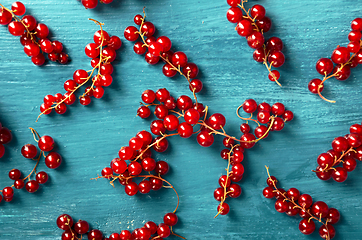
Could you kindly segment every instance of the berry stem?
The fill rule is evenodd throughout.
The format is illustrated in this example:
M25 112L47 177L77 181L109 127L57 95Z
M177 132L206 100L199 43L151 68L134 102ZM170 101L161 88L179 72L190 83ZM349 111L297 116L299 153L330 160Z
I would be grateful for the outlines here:
M168 188L172 188L174 191L177 197L177 204L175 209L173 212L175 214L179 206L179 202L180 202L179 196L176 190L171 183L159 176L151 175L142 175L134 176L124 177L121 175L115 175L111 174L113 175L101 176L98 175L96 178L91 178L91 180L97 180L103 178L108 178L106 179L112 178L112 179L110 183L114 188L114 186L113 182L117 179L124 179L127 181L129 180L127 179L138 178L145 178L143 179L152 178L156 178L168 184L168 186L164 186L162 187Z
M226 169L225 169L227 173L226 174L226 179L225 183L227 183L229 179L230 173L233 173L230 170L231 160L230 162L231 157L231 153L232 153L234 148L239 145L234 145L230 150L228 153L228 164ZM227 191L227 184L223 184L223 186L222 186L224 190L224 196L222 197L219 205L222 206L222 205L225 201L227 197L228 192ZM213 217L215 218L222 212L223 208L221 206L220 209L216 215Z
M246 121L248 123L249 120L252 121L256 122L258 125L259 126L260 126L259 122L251 117L253 116L252 112L251 115L249 118L244 118L239 115L239 111L242 106L243 108L243 104L239 106L236 111L237 116L241 119Z
M270 74L271 74L275 82L281 87L283 86L278 82L278 81L274 73L272 73L271 68L271 67L273 63L272 61L269 66L268 62L267 64L267 60L269 53L269 51L265 56L263 63L266 67L269 73ZM263 45L264 53L266 50L266 48L265 44Z

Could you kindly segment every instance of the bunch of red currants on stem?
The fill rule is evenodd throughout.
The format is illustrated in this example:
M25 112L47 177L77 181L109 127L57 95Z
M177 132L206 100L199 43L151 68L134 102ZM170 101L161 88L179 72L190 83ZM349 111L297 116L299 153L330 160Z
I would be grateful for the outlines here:
M324 88L324 82L329 79L333 77L340 81L344 81L349 78L351 72L351 68L355 68L360 64L362 64L362 48L361 50L362 42L362 32L362 18L357 18L352 21L351 26L352 31L348 35L349 42L347 47L338 46L333 52L330 59L328 58L320 58L316 64L316 68L317 72L323 76L322 80L318 78L311 80L308 85L308 88L311 93L318 94L322 99L332 103L336 101L326 99L321 93Z
M113 2L113 0L85 0L81 0L82 5L87 9L92 9L97 7L98 3L98 1L100 1L100 2L105 4L109 4Z
M119 37L115 36L110 37L108 33L101 28L103 24L93 19L90 19L100 26L101 30L96 31L93 36L94 43L87 44L85 48L85 53L88 57L92 58L91 63L93 69L88 71L81 69L76 70L73 75L73 79L67 80L64 84L65 94L58 93L54 95L46 95L40 108L41 113L38 118L43 114L47 115L51 113L53 109L59 114L64 114L67 109L67 105L72 105L76 99L75 92L81 87L91 80L91 86L87 87L79 99L80 104L85 106L91 104L91 96L98 99L103 97L105 91L104 88L110 86L113 80L111 75L113 72L113 67L111 63L116 59L116 51L121 47L122 43Z
M145 20L146 16L138 14L134 18L134 23L139 26L139 29L134 26L129 26L125 29L124 34L125 37L128 41L137 41L134 45L133 49L135 53L141 55L145 54L145 58L146 62L152 65L157 64L161 58L165 63L162 70L164 75L167 77L173 77L178 73L186 78L189 84L189 88L194 94L199 92L202 90L203 86L202 82L196 78L199 72L198 66L195 63L189 62L186 54L180 51L174 52L171 50L172 44L171 40L166 36L161 36L156 39L155 35L156 29L153 23ZM142 41L138 41L139 37Z
M123 230L119 233L112 233L108 238L104 237L102 232L98 229L94 229L89 231L90 227L87 221L80 220L74 224L72 217L67 214L63 214L58 217L56 222L58 227L64 231L62 235L62 240L79 240L84 238L81 236L87 234L87 239L92 240L131 240L129 239L138 240L149 240L154 239L161 240L168 237L172 234L179 237L184 239L184 238L172 232L172 227L178 222L178 217L173 213L166 213L163 218L164 222L158 225L151 221L146 222L143 227L134 229L132 232L128 230Z
M270 199L276 197L275 210L281 213L285 213L289 216L294 216L298 214L303 218L299 224L299 229L302 233L307 235L311 234L316 230L315 221L319 222L323 224L319 229L319 234L321 238L328 240L334 238L336 232L333 224L337 223L340 218L340 214L338 210L334 208L329 208L325 202L319 201L313 202L312 197L308 194L301 194L299 190L295 188L291 188L287 191L281 188L277 188L277 180L274 176L270 176L268 167L266 166L268 175L267 182L268 187L263 189L263 196Z
M348 176L348 172L352 172L356 168L357 164L356 159L362 161L362 124L354 124L350 126L350 133L344 136L340 136L335 138L332 142L332 148L325 153L320 154L317 159L318 166L314 171L319 179L326 181L332 178L337 182L344 182ZM341 164L343 166L337 166Z
M11 34L15 36L20 36L20 42L24 47L24 51L31 59L34 64L38 66L45 64L45 59L44 54L47 54L49 60L55 62L57 61L62 64L66 64L68 61L68 55L63 52L63 44L58 41L51 41L47 38L49 34L48 26L42 23L37 23L36 19L31 15L26 15L21 18L17 17L25 14L26 9L23 3L19 2L14 2L12 5L11 10L7 8L0 4L1 7L0 12L0 25L8 25L8 29Z
M5 153L5 149L4 144L8 144L12 139L12 135L11 131L7 128L2 126L1 121L0 123L0 158L2 158L3 157Z
M17 189L21 189L25 186L26 191L32 193L36 192L39 188L39 184L45 184L48 180L48 174L44 171L36 172L39 163L42 156L46 157L45 158L44 162L46 166L51 169L55 169L59 167L62 161L62 158L59 153L53 151L54 145L54 139L47 135L41 136L32 128L30 128L34 136L35 141L37 141L40 151L38 155L38 148L32 144L28 144L24 145L21 149L21 153L25 158L37 161L33 169L26 177L22 177L22 172L18 169L13 169L9 171L9 178L15 182L12 186L5 187L1 192L6 202L9 202L13 200L14 192L13 188ZM31 180L31 176L34 174L35 176L35 180ZM50 152L45 156L44 152ZM0 201L2 200L2 196L0 194Z
M215 217L220 214L225 215L229 212L230 208L228 204L225 201L227 197L235 198L240 196L242 192L241 187L233 182L239 182L243 178L244 168L241 163L244 159L244 150L251 148L255 145L255 143L267 137L270 131L281 131L284 127L284 123L293 119L294 115L290 110L286 110L284 105L281 103L276 103L271 106L265 102L261 103L258 105L254 99L247 99L237 110L237 115L243 120L256 122L259 126L255 128L254 134L250 133L251 128L247 122L240 125L240 130L243 134L239 140L233 137L227 136L223 139L223 144L226 148L221 151L221 158L228 160L228 165L226 169L226 175L222 175L219 179L219 188L215 189L214 194L215 199L220 202L217 209L218 213ZM238 112L241 107L244 111L251 114L250 118L244 118L240 116ZM257 110L257 119L252 119L252 115Z
M248 0L227 0L228 5L232 7L227 10L227 18L229 22L237 24L235 29L240 36L245 37L250 48L255 49L253 57L256 62L264 63L269 73L268 78L272 81L276 82L280 87L281 85L278 81L280 77L279 71L270 69L273 67L278 68L282 66L285 61L285 57L282 51L283 47L283 43L281 39L277 37L272 37L265 41L264 33L268 32L270 29L272 24L271 19L267 17L265 8L261 5L257 4L246 10L244 4Z

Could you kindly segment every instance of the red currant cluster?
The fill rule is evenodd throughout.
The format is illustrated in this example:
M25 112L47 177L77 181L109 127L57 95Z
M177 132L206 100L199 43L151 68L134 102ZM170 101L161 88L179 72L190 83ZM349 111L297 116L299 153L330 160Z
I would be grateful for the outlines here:
M277 68L282 66L285 61L285 57L282 51L283 47L283 43L281 39L277 37L272 37L265 41L264 34L270 30L272 24L271 19L265 16L266 12L263 6L258 4L253 6L248 10L243 6L248 0L227 0L227 3L232 7L227 10L227 18L229 22L237 24L235 29L240 36L245 37L249 46L254 50L253 57L256 62L260 62L264 64L268 70L269 74L268 76L269 80L274 81L280 86L282 85L278 81L280 77L279 71L275 70L271 70L271 66Z
M135 26L129 26L125 29L124 34L125 38L129 41L136 41L133 47L135 53L141 55L145 54L145 58L146 62L152 65L157 64L161 58L165 63L162 70L164 75L167 77L174 77L178 73L186 78L189 84L189 88L194 94L200 92L203 86L202 82L198 79L195 79L199 72L198 66L194 63L188 62L188 59L185 53L180 51L174 52L171 50L172 44L171 40L166 36L161 36L156 39L154 36L156 29L152 22L145 21L146 17L139 14L134 17L134 21L136 25L140 25L138 30ZM142 40L138 41L139 38Z
M51 41L47 39L49 32L48 26L42 23L37 23L36 19L31 15L26 15L21 18L17 17L25 14L26 9L23 3L19 2L14 2L12 5L11 10L7 8L0 4L1 7L0 12L0 25L8 25L8 29L11 34L15 36L21 36L20 39L21 44L24 46L24 51L31 59L34 64L38 66L45 64L45 59L44 54L48 55L49 60L53 61L57 61L62 64L66 64L68 61L68 55L63 52L63 46L61 42L57 41Z
M237 116L247 122L240 125L240 131L245 134L240 139L246 143L240 145L244 148L249 148L253 147L256 143L247 143L258 138L262 139L267 137L270 131L281 131L284 127L284 123L292 120L294 116L293 112L289 110L286 110L284 104L278 102L270 106L270 104L263 102L258 105L254 99L247 99L237 110ZM256 135L249 133L251 129L248 121L255 121L259 126L255 128L254 133ZM238 112L241 107L246 113L248 113L252 115L247 118L241 117ZM257 119L252 118L254 112L256 112Z
M167 213L164 217L164 222L158 225L151 221L146 222L143 227L135 229L132 232L128 230L123 230L119 233L113 233L107 238L105 238L100 230L96 229L89 231L89 226L88 221L80 220L74 224L72 217L66 214L63 214L58 217L56 222L58 227L64 231L62 235L62 240L78 240L83 239L81 235L87 234L88 240L127 240L131 239L136 240L149 240L154 239L161 240L168 237L172 234L181 238L186 239L172 232L172 227L178 222L178 217L173 213Z
M2 125L0 122L0 158L2 158L4 156L5 152L5 148L3 144L8 144L12 139L12 134L10 130L5 127L2 127Z
M362 162L362 125L358 124L353 124L350 128L350 133L344 136L336 137L332 142L332 148L325 153L320 154L317 159L318 166L314 172L315 172L318 178L325 181L331 178L337 182L343 182L348 178L348 173L355 169L357 164L356 159ZM342 163L342 166L338 166L338 165Z
M44 102L40 107L41 114L37 118L44 114L47 115L51 113L53 108L57 114L64 114L67 109L67 105L71 105L76 101L75 93L78 89L87 83L91 78L92 84L86 88L84 94L79 99L81 105L89 105L91 102L91 97L98 98L102 98L104 94L104 87L110 86L113 80L111 75L113 72L113 67L111 63L116 59L116 51L121 47L122 43L119 37L115 36L110 37L108 33L102 29L103 24L93 19L89 19L95 22L101 27L101 30L96 31L93 37L94 43L87 44L85 48L85 54L92 59L90 65L94 68L88 72L82 69L76 70L73 75L73 79L67 80L64 84L65 94L58 93L54 95L46 95L44 98Z
M214 198L220 202L217 209L219 214L224 215L228 213L230 208L225 201L227 197L235 198L240 196L242 191L240 186L234 182L238 182L243 178L244 168L241 163L244 158L244 149L252 148L258 141L267 137L270 131L278 131L282 130L284 126L284 122L292 120L294 115L291 111L285 109L284 105L281 103L276 103L271 106L267 103L263 102L258 105L253 99L247 99L237 110L237 115L242 119L247 121L251 120L256 122L259 126L255 128L254 134L250 133L250 127L248 123L241 124L240 129L243 134L239 140L235 139L234 137L226 136L223 140L223 144L226 148L221 151L221 157L226 160L228 160L228 165L226 169L227 173L219 178L219 188L215 189L214 194ZM241 106L246 113L250 113L251 117L247 118L241 117L238 112ZM252 115L257 110L257 120L252 119ZM235 141L240 141L237 145Z
M327 58L322 58L317 61L316 68L317 72L323 76L322 80L317 78L310 81L308 85L309 91L320 96L323 100L334 103L336 101L329 100L324 97L321 93L324 88L324 82L328 79L334 77L338 80L343 81L349 78L351 72L351 68L355 68L360 64L362 64L362 48L361 50L362 42L362 32L362 18L357 18L352 21L351 26L352 31L348 34L349 43L346 47L342 47L338 46L332 53L331 59Z
M21 189L25 186L26 191L32 193L36 192L39 188L39 184L45 184L48 179L48 174L43 171L37 173L36 170L42 156L46 157L45 158L45 163L47 167L51 169L55 169L59 167L62 161L61 155L56 152L52 151L54 147L54 141L52 137L45 135L41 137L39 135L34 129L30 128L34 136L35 141L37 141L40 152L38 155L38 150L36 146L32 144L27 144L22 147L21 153L25 158L34 160L37 163L33 169L26 177L22 178L22 174L20 170L16 169L12 169L9 173L9 178L15 182L11 187L6 187L1 191L5 201L8 202L12 201L14 193L13 188L17 189ZM34 172L35 180L30 180ZM51 152L45 156L44 152ZM0 194L0 201L2 200L2 196Z
M332 239L335 235L335 229L332 225L338 222L340 218L340 214L338 210L334 208L329 208L325 202L319 201L314 202L311 196L307 194L301 194L299 190L295 188L291 188L287 191L281 188L277 188L277 180L274 176L270 176L268 168L267 166L268 177L267 181L268 187L264 188L263 193L264 197L269 198L276 198L275 206L276 212L285 213L289 216L294 216L299 214L302 219L299 224L299 230L304 234L308 235L313 233L316 227L314 220L323 224L319 229L319 233L320 237L327 240Z
M98 0L81 0L82 5L87 9L91 9L96 8L98 4ZM113 2L113 0L100 0L100 2L105 4L109 4Z

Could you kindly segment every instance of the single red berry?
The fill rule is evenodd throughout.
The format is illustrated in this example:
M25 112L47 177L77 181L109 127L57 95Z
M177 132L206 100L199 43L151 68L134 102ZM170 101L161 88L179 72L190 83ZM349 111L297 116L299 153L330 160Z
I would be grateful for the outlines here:
M350 54L349 50L345 47L337 47L333 52L331 58L334 63L338 64L342 64L346 63L349 59L350 58Z
M197 141L199 144L200 145L204 147L208 147L212 145L214 141L214 136L207 130L202 130L197 136Z
M240 21L242 19L243 15L243 14L242 10L238 7L232 7L228 9L227 13L227 17L228 21L232 23L236 23Z
M220 203L217 208L218 213L222 214L220 215L225 215L229 213L230 209L229 205L225 202L221 203L223 204Z
M141 32L144 33L144 36L149 37L154 35L156 29L153 23L149 22L144 22L144 23L141 28Z
M298 200L299 205L306 209L307 209L312 206L313 200L311 196L307 194L304 194L300 195L300 196Z
M137 183L133 182L128 183L125 187L125 191L127 195L132 196L136 194L137 194L138 190L138 186Z
M28 181L25 185L26 190L31 193L32 193L36 192L39 188L39 184L38 182L34 180L29 180L31 181Z
M25 28L22 23L15 21L11 21L13 22L10 22L8 26L8 30L12 35L16 36L20 36L24 34Z
M58 227L63 230L69 230L73 225L73 220L70 216L66 214L63 214L58 217L56 222Z
M240 196L242 192L240 185L233 183L227 188L228 196L229 196L233 198L236 198Z
M130 26L126 28L124 32L124 37L129 41L136 41L138 39L139 35L137 32L138 32L138 29L137 28L133 26Z
M21 154L26 158L31 159L31 158L35 158L38 152L38 150L34 145L30 144L27 144L23 146L21 150Z
M253 19L259 19L257 20L264 18L265 16L265 12L266 14L265 8L261 5L257 5L259 4L252 6L252 8L250 10L250 14Z
M251 22L252 21L246 20L248 19L244 19L240 21L239 21L236 26L236 30L239 35L243 37L246 37L252 34L253 30L253 26Z
M23 15L22 21L27 27L29 31L33 31L36 27L37 26L37 22L35 18L31 15L25 15L24 17Z
M178 220L178 218L176 214L174 213L167 213L166 215L165 213L163 220L165 224L169 226L173 226L177 224Z
M137 111L137 115L144 119L144 118L148 118L150 116L151 112L149 108L145 106L140 106L142 107L139 107Z
M12 20L12 14L7 10L1 7L0 10L0 23L1 25L5 25L9 24Z
M59 167L62 161L62 157L58 153L54 152L50 152L46 157L45 159L45 163L47 167L51 169L55 169Z
M324 84L322 84L322 80L318 79L314 79L310 81L308 85L308 88L311 93L317 94L318 93L318 89L319 87L319 92L322 92L324 87Z
M347 179L348 175L348 172L342 167L338 167L333 170L332 171L332 178L337 182L343 182Z
M283 47L283 43L281 39L277 37L273 37L269 38L266 42L266 49L270 51L282 51Z
M52 150L54 146L55 143L54 142L53 138L49 136L45 135L41 137L38 142L38 148L39 146L40 150L45 151L47 152Z
M36 182L38 182L40 184L45 184L48 180L48 174L46 172L42 171L40 173L39 171L36 175Z
M185 67L187 63L187 59L188 61L186 54L180 51L179 52L175 52L172 56L172 57L171 61L173 65L182 67Z
M310 221L307 219L302 219L300 223L299 224L299 229L303 234L308 235L313 233L315 229L315 224L313 220L310 220Z
M95 240L103 240L103 235L101 231L96 229L91 230L88 234L88 239ZM85 0L81 0L83 1Z
M250 48L257 49L263 46L265 40L263 34L257 31L253 31L248 37L247 35L247 42ZM275 59L276 57L273 57L273 61ZM280 56L281 56L281 54L277 55ZM282 61L278 61L278 63L280 62ZM284 55L283 56L284 58ZM284 64L284 61L283 62Z
M351 24L351 29L356 31L360 31L361 33L362 29L362 18L357 18L353 20Z
M9 171L9 175L8 173L10 179L13 180L17 180L21 177L21 173L20 170L17 169L13 169Z
M117 50L122 46L122 42L120 38L117 36L114 36L110 37L110 38L108 42L108 45L107 46L115 50Z

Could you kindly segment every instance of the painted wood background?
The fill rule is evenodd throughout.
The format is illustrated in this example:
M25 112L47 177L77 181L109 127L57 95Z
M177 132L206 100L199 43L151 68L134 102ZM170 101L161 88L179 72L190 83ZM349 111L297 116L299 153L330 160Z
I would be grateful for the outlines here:
M20 150L25 143L34 143L29 127L34 127L41 135L48 134L55 138L58 150L65 160L58 170L49 170L50 181L35 194L29 194L24 190L16 191L13 203L0 203L0 239L22 239L37 240L60 239L62 231L56 227L55 220L61 213L68 213L76 219L86 220L107 235L124 229L141 227L145 221L161 222L164 214L174 209L176 199L172 191L166 189L146 195L126 196L122 187L112 188L106 180L91 181L117 154L120 147L126 144L138 131L149 128L150 121L137 118L136 113L142 91L166 87L175 96L190 93L183 78L168 79L162 75L161 65L151 66L132 51L132 43L124 41L123 30L133 23L133 16L141 12L145 5L148 19L158 28L158 36L166 35L172 40L174 48L185 52L191 61L198 64L205 87L199 98L213 113L220 112L227 117L226 131L240 137L239 126L242 122L235 116L235 110L246 98L253 98L260 102L282 102L295 113L295 119L280 132L272 132L268 138L246 153L244 178L241 183L243 193L240 198L228 200L231 208L231 214L214 219L217 203L212 196L219 177L224 171L226 162L220 158L221 138L210 148L201 148L193 138L187 139L173 138L168 153L156 155L157 159L168 161L172 169L166 177L179 191L181 202L178 214L180 220L175 228L176 232L190 239L320 239L317 232L307 237L298 231L299 217L289 217L274 210L274 201L266 199L261 194L267 176L264 165L270 166L271 173L280 180L284 188L297 187L302 193L308 193L316 200L325 201L329 206L339 209L342 215L340 223L336 225L337 239L362 239L361 220L362 167L358 165L345 183L322 182L310 171L316 167L316 157L329 149L333 138L348 133L349 125L361 122L362 103L359 79L362 75L362 66L357 67L346 82L328 81L325 88L326 97L337 100L335 104L325 102L308 92L307 87L309 80L318 76L314 66L319 57L329 57L336 45L347 45L351 19L361 17L362 1L348 0L308 0L250 1L247 6L257 3L264 5L274 25L267 36L277 36L284 40L286 63L280 70L282 89L268 80L265 68L252 60L252 51L234 29L235 25L226 20L227 1L205 0L116 0L110 5L101 5L93 10L85 10L78 1L22 0L29 12L52 30L52 38L63 42L73 62L65 66L49 63L42 67L35 67L24 53L18 38L10 35L5 27L0 27L0 121L13 132L14 139L6 148L6 155L0 161L0 188L11 185L6 173L16 166L26 173L32 169L34 163L21 157ZM104 29L111 34L120 36L124 42L115 62L114 82L106 91L104 98L85 107L75 103L64 116L55 115L46 116L35 122L43 96L63 91L63 82L70 79L75 69L90 69L89 60L84 53L84 46L92 40L93 34L99 27L87 20L89 16L105 23ZM3 0L2 4L9 7L13 1ZM38 169L47 169L43 162Z

